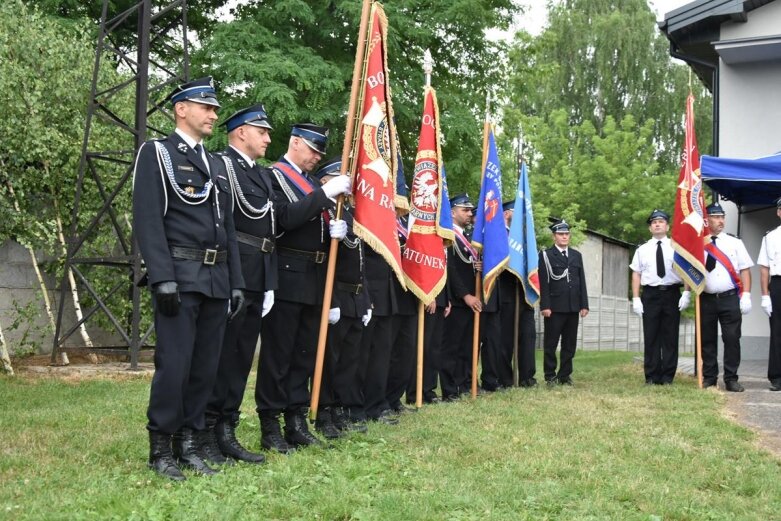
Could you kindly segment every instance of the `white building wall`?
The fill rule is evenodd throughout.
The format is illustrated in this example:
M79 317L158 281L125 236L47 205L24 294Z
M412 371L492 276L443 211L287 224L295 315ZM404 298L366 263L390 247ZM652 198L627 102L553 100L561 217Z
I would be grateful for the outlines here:
M770 155L781 150L781 61L773 61L727 64L721 60L719 74L719 156L734 158L755 158ZM744 242L752 259L756 261L764 233L780 224L773 209L743 208L744 214L739 218L737 208L733 203L723 203L727 216L726 231L739 235ZM766 358L770 325L760 306L759 269L755 266L751 271L752 277L751 289L753 309L749 315L744 316L742 348L744 358ZM721 27L721 40L741 39L781 34L781 2L774 2L750 12L746 23L725 22Z

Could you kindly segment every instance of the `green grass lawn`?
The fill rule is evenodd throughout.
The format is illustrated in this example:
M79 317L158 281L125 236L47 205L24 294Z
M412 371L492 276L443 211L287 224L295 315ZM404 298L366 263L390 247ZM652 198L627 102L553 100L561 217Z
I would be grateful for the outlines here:
M519 389L481 397L477 400L427 406L417 413L405 415L398 426L370 425L369 433L338 442L331 449L308 449L290 456L270 455L265 466L237 465L212 478L193 477L180 484L163 480L146 469L147 437L144 427L149 381L144 378L71 382L48 378L0 377L0 519L169 519L434 520L599 519L690 520L779 519L781 508L781 466L777 459L756 448L755 435L722 416L723 395L714 390L698 391L692 378L680 377L672 387L644 387L641 366L632 364L630 353L592 352L578 354L575 360L575 387ZM252 450L259 450L259 428L249 389L238 437Z

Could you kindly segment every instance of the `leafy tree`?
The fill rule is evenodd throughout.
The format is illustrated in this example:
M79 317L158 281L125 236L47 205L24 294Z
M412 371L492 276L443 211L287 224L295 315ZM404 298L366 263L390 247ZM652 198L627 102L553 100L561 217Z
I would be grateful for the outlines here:
M290 125L300 121L312 121L329 126L332 130L329 148L333 155L340 155L352 74L361 2L354 0L257 0L236 8L234 21L216 25L211 36L203 41L203 47L194 57L194 67L202 73L213 74L220 84L225 114L259 100L266 104L275 128L267 159L274 160L285 151ZM519 9L514 0L399 0L385 4L389 22L388 52L394 105L407 174L409 178L416 148L422 110L422 57L425 49L430 49L436 63L432 82L438 93L443 130L446 140L443 150L452 193L475 188L479 178L482 124L487 88L500 84L497 57L504 45L484 39L484 31L494 27L507 27L512 17ZM224 146L225 136L219 135L212 140L212 146Z
M95 52L87 21L70 24L28 8L19 0L13 0L0 5L0 102L5 109L0 124L0 194L0 240L13 239L55 261L47 267L60 276L65 246L64 237L70 229L78 169ZM93 150L132 150L133 144L129 137L120 140L112 127L96 120L92 129ZM91 244L83 256L103 256L116 254L116 238L105 221L96 228ZM85 183L80 212L83 224L104 203L96 184ZM109 103L113 112L122 118L133 114L132 100L117 94ZM129 207L129 190L114 202L119 222L129 228L126 212ZM116 272L99 274L89 278L100 289L116 284ZM120 81L116 72L104 67L100 81L116 84ZM103 179L110 187L124 171L119 165ZM116 295L115 306L126 305L124 295ZM87 297L83 304L88 307L93 302ZM86 273L94 268L84 267Z
M633 242L645 236L645 217L655 206L671 210L683 138L683 120L689 77L686 65L675 63L669 56L669 46L656 27L654 16L644 0L564 0L549 7L549 26L537 37L522 31L517 34L509 52L510 73L504 110L505 151L510 140L520 134L528 144L532 183L535 201L550 208L556 215L564 213L576 203L579 207L578 216L586 221L588 227ZM695 84L693 88L698 99L698 136L701 150L707 150L710 144L710 98L704 88ZM512 179L507 186L516 186Z

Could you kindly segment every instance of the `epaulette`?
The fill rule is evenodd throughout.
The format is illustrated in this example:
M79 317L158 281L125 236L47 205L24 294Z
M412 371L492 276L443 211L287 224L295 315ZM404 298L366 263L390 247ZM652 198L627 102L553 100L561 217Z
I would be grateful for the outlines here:
M726 234L734 238L739 239L740 239L740 237L734 234L726 232L728 233Z

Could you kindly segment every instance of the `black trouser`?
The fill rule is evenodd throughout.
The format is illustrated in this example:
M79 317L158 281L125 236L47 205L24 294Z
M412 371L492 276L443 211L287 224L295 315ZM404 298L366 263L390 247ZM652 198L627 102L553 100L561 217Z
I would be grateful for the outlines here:
M521 300L519 321L518 340L518 352L517 369L520 382L527 381L533 379L536 373L535 347L536 335L534 316L535 309L527 305ZM513 385L512 364L513 351L515 346L514 338L515 332L515 302L502 302L501 314L502 356L499 377L502 385L509 386Z
M724 352L723 361L725 382L738 380L738 369L741 357L740 344L742 317L737 293L727 296L719 297L713 294L702 293L701 298L702 361L703 365L703 379L715 381L718 377L719 371L717 352L718 325L721 325Z
M356 408L355 413L351 408L351 415L355 418L367 417L376 419L385 410L390 408L386 396L391 350L393 316L373 316L367 327L363 331L361 342L361 367L364 368L363 375L363 410Z
M390 407L398 409L401 405L401 399L415 375L417 356L417 315L393 315L391 354L386 395L386 400Z
M555 378L563 379L571 377L573 368L572 361L575 355L579 320L579 312L559 312L553 311L550 317L544 318L544 372L545 380L549 381ZM556 372L557 365L556 352L560 337L561 339L561 350L558 374Z
M772 276L770 282L769 291L773 308L773 312L769 318L770 324L770 338L768 364L768 379L773 383L781 381L781 276Z
M362 390L359 384L358 378L361 350L361 341L363 326L361 318L342 316L336 324L328 326L328 343L325 356L323 376L319 403L321 407L340 406L352 408L362 406Z
M642 319L644 332L644 370L646 383L672 383L677 368L678 356L680 314L678 303L680 296L679 285L657 287L651 286L644 286L641 298L643 309Z
M261 313L264 294L261 292L245 291L245 305L236 317L228 323L226 327L218 366L216 379L206 411L206 415L218 419L223 419L233 422L238 421L240 413L239 409L242 402L261 328Z
M319 330L321 307L285 301L277 299L272 309L262 322L261 333L261 345L258 369L258 382L256 386L256 402L258 412L290 410L309 405L309 381L313 373Z
M472 348L473 342L474 313L469 307L453 306L449 315L445 321L445 330L441 353L441 361L440 382L442 389L442 397L446 399L454 398L461 394L470 392L471 387Z
M435 398L441 361L441 351L445 320L444 313L445 308L437 306L434 313L424 312L424 347L423 370L423 402L430 402ZM406 391L406 401L410 404L415 403L417 386L417 368L415 370Z
M200 293L184 292L180 294L181 304L177 316L169 317L155 311L154 317L157 342L154 356L155 370L151 385L149 403L147 413L148 421L147 430L173 434L183 427L199 430L205 429L205 410L214 385L227 316L228 300L210 298Z
M501 333L501 315L499 311L493 312L487 312L483 311L480 315L481 359L482 368L481 381L483 388L489 391L493 391L499 388L502 384L500 380L500 374L509 370L511 373L511 365L507 366L506 362L503 358L502 354Z

